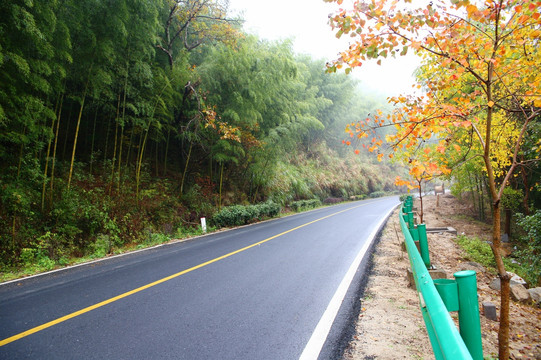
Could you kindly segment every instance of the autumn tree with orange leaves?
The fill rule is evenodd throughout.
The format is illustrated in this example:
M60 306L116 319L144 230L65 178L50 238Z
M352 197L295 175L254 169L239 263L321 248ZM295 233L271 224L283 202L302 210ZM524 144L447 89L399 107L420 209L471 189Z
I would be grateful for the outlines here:
M344 67L347 72L373 58L379 62L386 58L406 55L410 50L422 58L424 70L419 78L419 87L424 95L398 97L391 99L397 110L386 119L372 119L349 127L351 134L358 138L373 136L374 132L384 126L394 125L397 131L385 138L395 152L410 154L426 151L422 161L409 161L407 156L403 157L410 168L410 174L420 174L423 168L437 168L446 173L461 163L477 157L482 159L492 201L493 221L492 248L501 282L501 305L499 337L499 359L509 359L509 310L510 276L505 270L500 247L500 201L511 176L522 163L523 144L534 121L538 120L541 113L541 57L538 49L541 32L541 2L534 1L500 0L472 1L465 0L435 1L416 7L409 1L354 1L350 8L340 10L330 18L330 23L338 38L345 34L354 40L335 62L328 65L331 72ZM343 0L324 0L342 5Z

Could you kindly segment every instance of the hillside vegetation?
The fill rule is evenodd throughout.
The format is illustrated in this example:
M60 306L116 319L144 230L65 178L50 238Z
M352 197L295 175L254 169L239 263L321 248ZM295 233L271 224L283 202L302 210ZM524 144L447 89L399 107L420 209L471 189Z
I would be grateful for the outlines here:
M5 2L0 5L0 159L0 272L47 270L85 258L100 257L132 247L144 246L198 232L199 217L210 218L226 205L272 203L280 207L299 208L302 200L321 202L394 192L392 165L378 164L365 155L355 156L343 149L344 127L387 105L382 100L363 94L358 83L344 75L326 74L324 61L293 53L289 41L267 42L243 32L239 19L232 19L221 1L120 0L112 2L93 0L64 1L49 0L37 2Z

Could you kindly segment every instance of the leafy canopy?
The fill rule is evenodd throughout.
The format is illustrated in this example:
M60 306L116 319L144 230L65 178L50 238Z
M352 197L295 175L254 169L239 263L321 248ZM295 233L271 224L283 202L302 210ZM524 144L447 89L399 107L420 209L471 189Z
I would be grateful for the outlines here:
M396 1L355 1L351 10L342 9L330 19L331 26L337 30L337 36L348 35L355 40L334 63L328 65L328 71L333 72L345 66L349 69L360 66L367 60L401 56L412 50L423 59L423 68L418 78L423 94L414 96L398 96L390 100L398 109L386 119L375 117L349 127L349 131L358 138L369 136L375 128L395 124L396 132L386 138L395 150L405 152L410 155L405 157L412 166L410 173L415 176L423 170L417 161L409 161L419 151L436 155L425 159L423 168L439 167L442 173L448 172L451 167L476 156L484 157L486 164L486 172L505 182L516 165L527 130L535 117L539 115L541 104L541 76L538 71L541 57L537 47L541 30L540 2L490 0L479 6L474 1L432 1L424 7L414 8ZM383 142L376 140L370 150L374 151ZM438 145L426 148L429 142Z

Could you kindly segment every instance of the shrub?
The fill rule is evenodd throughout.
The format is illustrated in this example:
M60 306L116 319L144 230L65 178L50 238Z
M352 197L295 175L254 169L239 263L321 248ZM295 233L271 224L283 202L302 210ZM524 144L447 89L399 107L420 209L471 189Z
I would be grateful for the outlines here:
M290 207L296 212L315 208L321 205L321 201L318 199L311 199L307 200L302 200L296 201L290 204Z
M496 265L493 253L489 243L478 238L470 238L460 234L457 238L457 243L467 252L466 259L479 263L482 265L495 271L496 269ZM513 272L526 279L524 268L518 264L514 263L509 258L502 258L507 271Z
M411 195L407 194L402 194L401 196L400 194L399 201L402 203L404 203L408 197L409 196Z
M223 208L213 216L211 220L214 225L218 227L233 226L237 226L247 224L255 220L259 220L266 217L273 217L278 215L281 209L279 205L271 201L268 202L254 205L241 206L243 205L234 205Z
M375 191L369 194L370 198L377 198L385 196L385 192L383 191Z
M259 215L257 215L261 218L268 217L273 217L277 216L280 212L282 207L278 204L271 201L270 201L256 205L251 205L259 209Z
M457 242L467 253L466 259L474 261L488 267L495 267L495 262L493 254L490 245L486 242L480 239L476 238L471 238L460 234L457 238Z
M328 197L330 198L326 198L324 201L325 204L336 204L342 202L343 200L342 198L332 197Z

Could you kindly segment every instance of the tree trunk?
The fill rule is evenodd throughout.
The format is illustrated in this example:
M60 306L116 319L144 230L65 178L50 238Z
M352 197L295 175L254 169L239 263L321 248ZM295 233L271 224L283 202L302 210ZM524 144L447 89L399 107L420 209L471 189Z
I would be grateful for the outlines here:
M152 111L147 128L146 129L143 141L140 147L140 151L138 155L138 161L136 167L136 200L139 204L139 195L140 175L142 164L143 155L147 140L148 134L154 119L153 117L158 106L159 101L161 97L161 95L165 89L164 87L157 98Z
M70 167L68 179L67 187L68 191L70 188L73 171L75 155L77 146L77 143L80 125L83 110L86 96L86 87L85 90L81 104L77 122L76 127L74 138Z
M492 105L487 105L487 112L486 132L483 158L487 172L487 178L490 197L492 202L493 220L492 249L501 283L501 287L500 294L501 298L500 311L500 323L498 336L499 346L499 360L508 360L510 356L509 345L509 313L510 277L505 268L501 253L501 230L500 207L502 193L506 185L504 182L499 191L497 190L495 177L492 165L491 136L492 138L492 122L494 109ZM488 75L486 83L486 95L487 104L493 103L492 92L492 88L494 72L494 64L490 62L487 64ZM496 38L499 36L496 32Z
M43 183L41 203L41 209L42 213L44 212L45 204L46 190L48 170L49 160L52 143L53 138L50 138L48 142L45 160L45 166L43 179ZM57 114L60 110L59 111L60 101L60 96L57 100L55 107L55 114ZM51 126L51 134L54 134L54 127L56 118L55 117L52 121Z
M53 199L54 183L55 171L56 155L58 142L59 132L59 128L63 103L64 93L62 93L61 97L60 104L57 121L56 123L55 140L53 149L52 162L51 170L50 191L50 195L49 206L52 206Z
M144 150L146 145L148 135L150 127L150 123L149 123L142 142L138 156L138 159L136 173L136 201L138 205L139 203L139 196L140 180L140 176L142 164Z
M95 116L94 119L92 136L91 143L90 162L90 174L92 174L93 166L94 152L95 136L97 119L98 111L98 107L96 106Z
M125 123L126 101L127 94L128 72L128 65L127 65L125 81L124 85L123 102L122 118L121 125L121 130L119 147L118 158L118 172L117 192L120 193L121 179L121 171L123 143L124 131Z
M123 143L124 129L124 125L125 124L121 123L121 128L119 140L118 160L117 179L117 193L120 193L121 177L121 173L122 153Z
M501 298L500 309L500 324L498 336L499 346L499 359L509 359L510 354L509 347L509 333L510 295L510 280L511 276L507 273L503 262L501 253L500 220L501 222L499 200L493 203L493 222L492 249L496 262L498 274L501 282L501 287L500 294Z
M117 109L115 121L115 131L113 155L111 169L111 178L109 192L111 196L114 187L115 171L116 155L118 139L119 116L120 106L121 97L120 92L118 96Z
M183 188L187 171L188 170L189 162L190 161L193 144L193 142L190 142L189 152L188 153L184 169L181 180L180 189L180 197L182 197L183 193Z
M70 188L73 171L75 155L76 151L78 137L81 119L84 108L85 101L88 88L90 80L90 76L92 71L92 64L89 70L88 77L83 94L79 113L75 131L73 147L70 165L70 169L68 179L67 189L69 190Z
M218 210L221 210L222 204L222 193L223 175L224 164L222 161L221 164L220 176L219 193L219 205Z

